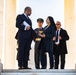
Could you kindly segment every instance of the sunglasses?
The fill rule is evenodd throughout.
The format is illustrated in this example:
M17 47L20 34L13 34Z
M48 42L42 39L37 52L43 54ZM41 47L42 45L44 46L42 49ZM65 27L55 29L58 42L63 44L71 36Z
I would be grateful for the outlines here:
M59 25L61 24L57 24L55 25Z

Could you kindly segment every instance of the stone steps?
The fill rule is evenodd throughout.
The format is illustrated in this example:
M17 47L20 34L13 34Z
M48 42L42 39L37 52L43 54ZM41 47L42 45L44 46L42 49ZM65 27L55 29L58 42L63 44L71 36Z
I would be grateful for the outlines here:
M43 70L34 70L36 69L30 70L18 70L10 69L6 69L2 71L1 75L76 75L76 70L71 69L73 70L47 70L49 69Z

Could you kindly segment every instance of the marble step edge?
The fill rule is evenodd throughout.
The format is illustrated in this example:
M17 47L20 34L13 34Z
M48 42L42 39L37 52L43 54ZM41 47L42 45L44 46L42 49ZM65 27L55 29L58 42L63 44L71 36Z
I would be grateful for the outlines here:
M76 70L72 69L68 70L69 69L65 70L67 69L63 70L54 70L56 69L48 70L46 69L42 70L44 69L34 70L36 69L28 70L23 70L11 69L5 69L1 72L4 73L76 73Z
M1 75L76 75L76 73L1 73Z

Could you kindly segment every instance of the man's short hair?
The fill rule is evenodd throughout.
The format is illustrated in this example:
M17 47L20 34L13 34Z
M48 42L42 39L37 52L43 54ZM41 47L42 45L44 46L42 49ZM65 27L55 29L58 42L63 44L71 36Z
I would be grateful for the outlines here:
M58 22L61 26L61 22L59 21L55 21Z
M31 9L31 7L27 6L26 8L25 6L24 12L27 10Z

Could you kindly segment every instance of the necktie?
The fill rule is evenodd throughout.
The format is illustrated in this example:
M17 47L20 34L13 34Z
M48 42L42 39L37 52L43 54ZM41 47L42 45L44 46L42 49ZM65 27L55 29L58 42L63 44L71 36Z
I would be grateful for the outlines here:
M57 29L56 38L56 42L58 42L58 31Z
M26 14L27 19L29 19L29 18Z

